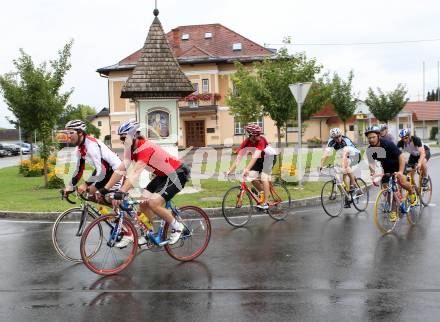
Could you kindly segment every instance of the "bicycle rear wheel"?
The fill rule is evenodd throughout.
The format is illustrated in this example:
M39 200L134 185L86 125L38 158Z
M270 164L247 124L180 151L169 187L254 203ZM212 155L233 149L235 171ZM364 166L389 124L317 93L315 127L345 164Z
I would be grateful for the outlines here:
M399 202L397 198L394 194L390 192L386 189L382 189L377 195L376 200L374 207L374 214L375 224L379 231L384 234L392 232L396 228L400 211L399 206ZM396 220L391 220L392 211L396 212Z
M268 213L273 219L277 221L285 219L288 215L292 205L291 197L289 191L281 182L277 182L273 184L272 188L268 197L268 201L269 205Z
M52 229L52 241L55 249L60 256L69 261L78 263L82 261L80 251L80 243L83 232L89 223L96 219L98 217L90 210L88 210L83 219L83 210L80 208L72 208L60 214L57 218ZM102 230L99 232L102 239Z
M241 189L241 186L236 186L229 189L225 194L222 203L222 213L227 222L231 225L235 227L241 227L248 223L254 212L254 208L252 198L247 191Z
M356 178L356 183L359 190L359 194L353 193L352 196L353 204L356 209L360 212L365 211L368 206L369 200L369 190L367 185L364 180L360 178Z
M138 245L138 236L135 228L129 220L124 220L122 232L118 239L119 240L124 236L132 236L133 240L125 248L119 248L115 246L109 246L111 235L116 226L118 219L117 215L109 215L100 217L91 223L86 229L81 240L81 245L80 249L83 262L92 272L102 275L112 275L120 272L129 266L136 256ZM96 245L100 246L96 251ZM100 231L102 231L102 235L100 237Z
M201 255L207 247L209 243L211 235L211 224L208 216L201 208L193 206L186 206L178 209L178 215L176 219L185 225L185 230L179 240L173 245L166 244L165 249L170 256L175 259L181 261L190 261ZM164 235L163 240L167 240L171 232L170 225L167 223L164 228Z
M335 217L339 216L342 212L343 208L344 196L340 188L334 180L328 180L323 186L321 192L321 203L323 208L327 215L331 217Z
M422 187L420 181L420 200L423 206L428 206L431 201L432 197L432 181L430 176L428 176L428 184L426 187Z

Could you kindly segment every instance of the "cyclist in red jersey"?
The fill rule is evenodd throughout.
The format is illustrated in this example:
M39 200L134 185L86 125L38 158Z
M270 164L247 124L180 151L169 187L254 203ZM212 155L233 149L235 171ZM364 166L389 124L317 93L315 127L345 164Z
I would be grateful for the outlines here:
M132 174L128 176L119 191L114 194L113 206L118 207L126 196L128 192L133 186L133 182L138 179L142 171L146 169L155 175L143 192L142 197L146 202L140 205L141 211L147 215L152 223L155 214L156 214L170 224L172 229L170 237L170 244L176 243L179 239L184 229L184 225L176 220L169 209L165 208L165 202L170 200L183 189L189 178L190 169L159 146L144 138L140 133L140 126L138 122L133 121L129 121L120 125L118 129L118 134L122 142L124 142L124 160L118 169L104 188L98 191L102 195L108 193L110 187L121 178L128 168L130 161L134 161L133 170ZM133 241L132 236L124 236L118 247L122 247ZM146 239L142 236L139 240L140 245L147 243Z
M267 198L269 194L270 187L269 183L272 169L276 161L276 151L271 147L269 145L267 141L261 134L261 128L257 124L249 123L245 129L249 136L243 141L238 150L238 156L226 174L229 175L233 172L244 155L247 155L251 148L253 151L252 159L244 169L243 176L249 177L254 187L259 191L264 191L264 202L256 206L262 209L268 209ZM257 179L261 175L261 180Z

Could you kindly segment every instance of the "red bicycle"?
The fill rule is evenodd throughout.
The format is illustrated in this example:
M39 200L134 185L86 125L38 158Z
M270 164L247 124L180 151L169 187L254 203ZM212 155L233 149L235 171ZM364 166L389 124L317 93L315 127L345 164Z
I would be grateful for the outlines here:
M292 203L290 193L284 184L278 180L274 183L270 182L270 192L267 200L269 207L268 209L261 209L253 206L260 204L260 198L259 193L254 187L249 188L244 178L242 178L241 185L238 185L231 188L225 193L222 203L222 213L227 222L234 227L241 227L247 224L253 215L257 210L266 213L275 220L279 221L285 219L289 213Z

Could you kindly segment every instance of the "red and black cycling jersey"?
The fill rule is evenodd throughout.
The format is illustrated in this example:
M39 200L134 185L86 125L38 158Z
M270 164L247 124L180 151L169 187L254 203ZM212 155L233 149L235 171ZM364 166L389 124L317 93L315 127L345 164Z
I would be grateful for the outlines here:
M131 159L135 161L140 161L144 162L150 172L152 172L158 176L166 176L174 172L181 166L181 162L170 154L164 150L164 149L148 140L142 138L138 138L136 144L133 146L131 154Z
M94 174L89 178L87 179L86 183L90 184L102 181L105 177L107 172L111 169L115 170L120 166L121 161L117 155L104 144L94 137L86 136L81 144L74 151L77 161L76 167L71 182L71 186L76 186L83 174L86 161L95 168Z

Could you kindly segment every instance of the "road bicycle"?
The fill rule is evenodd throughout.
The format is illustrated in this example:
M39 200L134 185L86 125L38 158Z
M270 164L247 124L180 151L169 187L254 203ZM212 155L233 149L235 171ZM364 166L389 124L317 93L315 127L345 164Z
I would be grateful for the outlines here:
M52 241L55 249L60 256L65 259L72 262L78 263L82 262L82 260L79 249L81 237L87 225L94 220L101 216L99 209L97 208L90 202L95 200L89 193L79 194L76 189L66 196L66 201L71 204L77 204L69 198L73 193L80 202L80 206L68 209L59 215L55 221L52 230ZM63 199L64 195L63 191L61 189L61 199Z
M208 215L200 208L195 206L175 207L170 201L166 201L166 208L171 210L174 217L186 227L177 243L170 245L168 237L171 232L170 226L164 220L160 220L159 227L155 232L148 230L138 218L138 213L133 207L145 201L125 199L119 209L115 209L115 213L101 216L88 225L82 236L80 246L81 257L86 267L96 274L105 275L117 274L127 268L133 261L137 253L139 232L147 239L148 243L143 248L154 250L162 248L173 258L179 261L190 261L201 255L208 245L211 235L211 225ZM118 248L118 243L125 236L131 236L132 241L125 247Z
M345 178L348 174L343 174L344 178L341 181L341 175L342 171L340 166L330 165L325 168L329 170L329 173L323 173L321 168L321 174L330 177L331 179L325 182L321 191L321 204L326 214L331 217L336 217L340 215L344 208L348 208L352 204L360 212L365 211L368 206L369 200L369 190L367 185L363 179L355 177L356 187L354 191L350 190L350 185L345 182Z
M380 232L385 234L390 233L396 230L405 214L408 222L413 225L417 224L419 222L422 211L422 207L418 193L418 192L413 185L417 195L417 205L412 206L410 202L410 194L404 189L400 185L394 173L393 174L386 173L386 174L377 176L385 176L389 178L388 183L385 187L380 190L376 198L374 209L374 217L376 226ZM373 183L376 185L373 179Z
M432 195L432 181L430 176L428 174L428 183L426 187L423 187L422 184L423 177L421 176L420 171L412 167L406 166L406 171L405 171L408 176L410 184L415 186L417 190L420 197L420 200L423 206L428 206L431 201ZM415 180L415 173L417 173L418 179L419 180Z
M279 179L273 183L270 181L269 195L267 197L269 208L264 210L254 206L261 203L259 192L254 187L249 188L244 177L243 176L241 184L230 188L225 194L222 201L222 213L227 222L234 227L242 227L248 223L252 216L257 211L266 213L273 219L278 221L283 220L287 217L292 206L292 202L290 193L284 184Z

